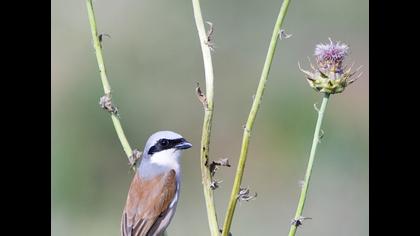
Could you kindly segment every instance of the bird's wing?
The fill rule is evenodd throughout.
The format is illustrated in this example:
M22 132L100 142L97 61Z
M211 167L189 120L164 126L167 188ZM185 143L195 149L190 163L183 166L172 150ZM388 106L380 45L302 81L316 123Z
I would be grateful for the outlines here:
M170 170L149 180L142 180L136 173L131 184L121 222L121 230L123 236L143 236L154 235L161 232L151 232L161 227L152 227L162 220L158 220L164 217L168 212L170 203L171 203L176 193L177 184L176 181L176 174L174 170Z

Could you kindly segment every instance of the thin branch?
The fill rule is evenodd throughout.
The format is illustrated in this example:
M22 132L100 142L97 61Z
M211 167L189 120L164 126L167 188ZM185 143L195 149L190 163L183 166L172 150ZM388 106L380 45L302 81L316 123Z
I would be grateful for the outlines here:
M274 55L281 27L289 5L290 0L284 0L281 7L272 35L271 40L262 73L255 97L252 106L243 134L242 144L240 156L238 165L227 211L222 232L222 236L227 236L230 230L233 217L238 198L237 197L240 190L241 183L248 151L248 147L250 136L251 131L253 127L256 117L256 115L259 109L267 80Z
M302 224L302 219L306 219L302 215L303 210L305 203L311 175L312 171L313 164L316 152L316 150L320 140L320 135L321 131L323 132L321 128L324 115L327 104L328 103L329 95L328 93L325 93L320 109L318 111L318 116L313 139L312 146L306 172L305 177L304 183L302 187L298 205L296 211L295 216L292 222L289 232L288 236L294 236L298 227Z
M204 118L202 130L202 135L200 153L200 163L202 175L202 182L206 205L209 227L212 236L219 236L219 229L213 195L212 185L214 188L214 183L212 184L211 174L209 168L209 150L213 110L213 83L214 79L213 74L213 68L211 54L211 44L209 44L208 40L211 35L207 35L205 29L203 18L201 12L199 0L192 0L193 10L196 25L198 32L203 58L205 74L206 90L206 94L202 96L201 90L197 89L197 92L201 98L206 98L204 104L203 100L199 100L203 103L204 109Z
M101 44L99 36L97 31L97 27L93 7L92 0L86 0L87 7L90 26L93 40L93 44L95 51L100 73L100 75L105 95L110 97L111 93L111 89L106 73L105 65L103 57ZM113 112L110 112L112 121L117 134L126 155L129 160L132 155L132 150L125 135L117 114Z

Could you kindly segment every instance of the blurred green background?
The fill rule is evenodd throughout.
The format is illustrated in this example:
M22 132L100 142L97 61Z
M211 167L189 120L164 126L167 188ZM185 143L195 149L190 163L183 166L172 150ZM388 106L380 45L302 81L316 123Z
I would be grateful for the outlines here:
M333 96L327 108L324 124L325 137L318 149L304 215L310 217L298 231L298 235L320 236L325 235L368 235L368 167L369 107L368 0L322 0L317 1L292 1L283 26L292 37L279 42L265 93L252 135L243 184L258 192L258 199L238 204L232 227L232 235L287 235L290 223L296 208L300 189L298 183L304 175L316 120L313 104L321 102L321 96L311 89L297 66L297 62L308 68L307 56L312 56L315 44L328 41L328 37L345 42L352 48L347 63L355 61L357 65L364 65L364 76L342 94ZM96 0L94 4L99 31L110 34L112 38L105 38L103 45L105 61L113 92L113 98L119 109L123 126L131 145L142 150L148 136L158 130L172 130L180 133L194 144L193 148L185 152L183 159L183 185L177 212L168 230L170 236L193 235L209 235L199 167L199 149L203 112L194 92L196 80L204 84L202 57L193 17L191 1L157 0L138 0L134 1ZM52 236L79 235L119 235L120 217L132 175L108 114L99 108L98 102L103 93L92 43L85 1L54 0L52 4L52 92ZM257 85L276 18L282 1L278 0L253 1L247 0L210 1L202 0L201 5L205 19L215 23L214 39L216 50L213 54L215 77L215 109L211 148L211 159L229 157L233 167L219 171L216 178L225 180L215 194L219 220L223 221L240 149L242 126L246 120Z

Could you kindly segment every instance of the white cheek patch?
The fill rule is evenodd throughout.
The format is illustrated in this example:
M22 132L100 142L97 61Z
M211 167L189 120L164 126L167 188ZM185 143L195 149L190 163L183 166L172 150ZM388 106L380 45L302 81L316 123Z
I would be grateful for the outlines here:
M172 149L167 149L169 150L165 150L158 152L155 153L151 156L150 161L151 163L166 167L175 170L177 174L178 175L180 167L179 160L181 155L181 151L180 150Z

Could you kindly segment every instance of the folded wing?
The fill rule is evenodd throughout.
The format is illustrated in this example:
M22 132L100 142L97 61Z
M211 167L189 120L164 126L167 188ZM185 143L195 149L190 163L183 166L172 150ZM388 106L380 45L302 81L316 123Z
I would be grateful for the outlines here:
M167 227L161 227L156 224L162 224L162 222L169 223L167 220L162 221L168 213L173 213L169 207L176 193L177 184L176 181L176 174L174 170L171 170L148 180L144 180L139 178L138 174L135 175L131 184L121 222L121 228L122 236L144 236L157 235L161 233L156 231L161 231Z

